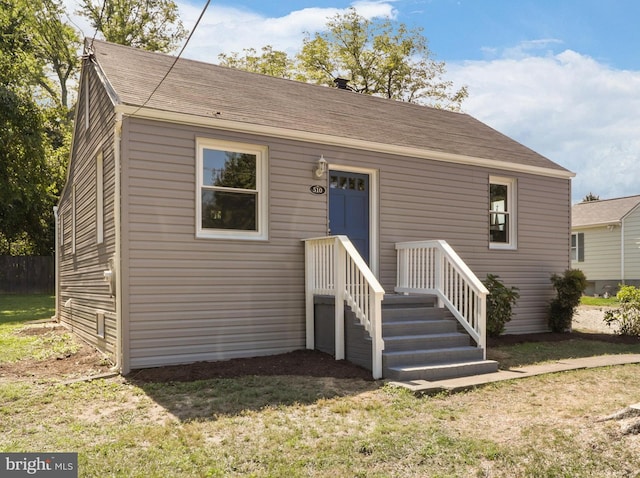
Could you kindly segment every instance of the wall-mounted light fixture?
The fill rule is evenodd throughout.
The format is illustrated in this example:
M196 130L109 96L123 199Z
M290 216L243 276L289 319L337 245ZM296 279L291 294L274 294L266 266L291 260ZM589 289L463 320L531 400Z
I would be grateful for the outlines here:
M314 170L314 176L319 179L320 178L326 173L327 169L327 162L324 158L322 154L317 163L317 167Z

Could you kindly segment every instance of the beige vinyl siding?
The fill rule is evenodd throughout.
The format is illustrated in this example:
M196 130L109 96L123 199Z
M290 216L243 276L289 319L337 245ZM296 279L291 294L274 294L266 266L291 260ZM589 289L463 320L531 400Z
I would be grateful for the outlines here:
M82 89L90 82L90 96L80 93L73 147L73 159L69 166L68 181L60 202L60 209L63 213L64 243L60 249L60 292L58 302L61 322L88 342L111 355L115 354L116 344L115 301L109 294L108 284L104 280L103 273L108 267L108 262L115 250L114 198L115 176L113 144L114 115L112 105L99 83L93 68L85 68L82 80ZM101 150L103 154L104 216L104 242L97 244L96 208L97 204L97 154ZM96 333L96 314L99 309L105 312L105 338L99 338ZM75 189L75 236L76 252L72 253L73 193ZM85 107L86 98L90 98L89 108ZM71 298L69 308L63 305ZM89 119L84 121L88 110ZM84 127L89 124L89 131Z
M123 317L127 320L125 336L130 349L130 368L135 368L278 353L305 347L303 239L327 234L327 195L312 195L309 186L327 182L313 178L312 170L322 153L333 168L367 168L379 170L380 279L387 292L393 292L396 270L395 242L445 238L483 279L487 273L499 274L506 284L521 287L521 297L509 333L546 331L546 305L553 294L548 277L569 267L569 181L390 155L171 124L127 118L123 127L123 287L127 294L123 304ZM269 236L268 241L202 239L195 238L195 138L208 137L269 147ZM518 250L490 250L488 240L488 175L516 177L518 201Z
M572 261L572 267L582 270L589 281L606 280L621 280L621 228L617 226L609 228L602 226L593 228L577 229L572 232L577 233L584 233L584 262Z
M308 187L318 181L311 177L312 167L321 152L260 137L249 137L183 126L128 119L124 122L123 143L127 145L123 155L123 239L123 275L128 296L123 306L123 316L128 318L128 338L131 368L282 353L304 347L304 271L302 238L326 234L326 196L313 196ZM195 141L198 136L269 146L269 237L267 241L195 238L195 165Z
M635 281L640 280L640 208L636 208L624 218L624 233L625 239L624 243L625 261L625 280L630 280Z

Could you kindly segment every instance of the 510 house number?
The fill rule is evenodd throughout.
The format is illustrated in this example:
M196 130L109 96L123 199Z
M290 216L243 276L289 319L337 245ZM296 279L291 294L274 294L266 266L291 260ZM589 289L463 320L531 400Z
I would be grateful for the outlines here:
M325 194L326 190L325 186L319 185L313 185L309 187L311 194L320 195Z

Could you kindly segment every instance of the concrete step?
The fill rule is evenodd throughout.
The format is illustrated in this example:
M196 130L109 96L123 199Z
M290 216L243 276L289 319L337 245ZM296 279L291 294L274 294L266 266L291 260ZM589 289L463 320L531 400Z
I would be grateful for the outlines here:
M401 320L390 322L383 322L382 327L382 332L384 337L400 336L416 334L420 335L444 333L451 333L457 331L457 324L456 320L442 319L440 320Z
M445 333L440 333L421 335L414 334L401 336L383 336L386 351L399 351L422 350L426 350L456 347L462 347L469 346L470 342L469 336L465 334L457 332L447 332Z
M400 320L416 319L429 320L440 320L454 317L446 308L430 307L404 307L402 308L382 308L382 322L392 322Z
M498 362L489 360L480 360L482 361L460 362L454 362L445 364L431 365L422 365L400 366L389 367L384 370L384 378L389 380L402 381L422 380L431 381L492 373L498 371Z
M382 305L386 308L420 307L433 307L436 303L436 297L432 295L413 295L391 294L386 294L383 299Z
M435 349L409 350L401 350L389 351L385 343L385 351L383 351L383 366L388 368L401 366L408 367L416 365L435 365L456 362L462 362L483 361L483 350L473 346L450 347Z

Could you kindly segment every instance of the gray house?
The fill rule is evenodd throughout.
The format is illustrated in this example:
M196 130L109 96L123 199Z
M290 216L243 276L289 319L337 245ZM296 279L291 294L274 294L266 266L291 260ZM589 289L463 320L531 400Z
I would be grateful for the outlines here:
M159 54L97 41L85 51L68 179L57 209L57 318L76 333L110 355L123 374L132 369L282 353L307 347L320 349L370 368L374 376L403 379L440 377L493 370L496 364L485 361L485 290L480 281L488 273L497 274L507 285L519 287L521 295L508 334L547 331L545 308L553 293L548 277L569 267L571 172L467 115L245 72Z
M615 295L619 284L640 286L640 195L579 203L572 207L571 267L582 270L585 274L589 284L585 293L591 295Z

